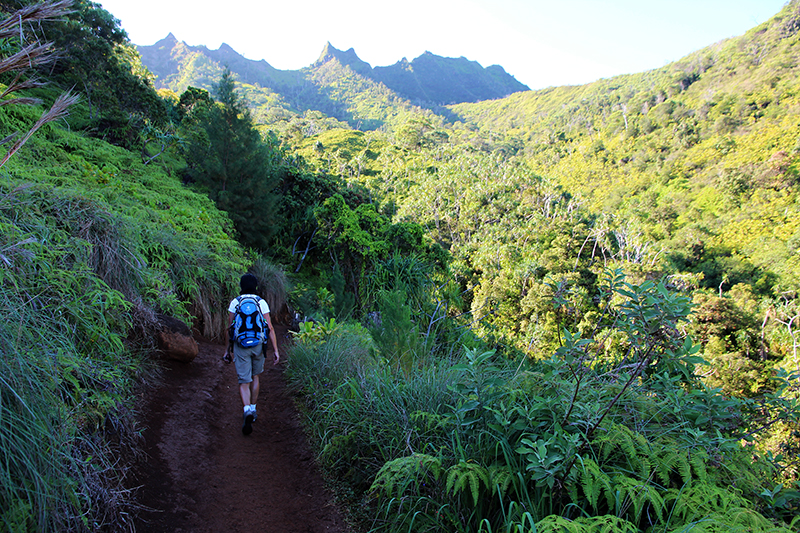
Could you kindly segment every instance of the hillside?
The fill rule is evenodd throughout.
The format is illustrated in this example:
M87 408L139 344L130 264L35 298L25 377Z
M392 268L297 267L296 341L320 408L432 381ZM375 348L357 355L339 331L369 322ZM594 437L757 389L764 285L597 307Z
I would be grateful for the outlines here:
M413 102L423 105L431 103L440 105L498 99L517 92L529 91L529 88L512 77L500 65L493 65L484 69L476 62L470 61L463 57L457 59L441 57L426 51L425 53L409 62L404 58L393 65L385 67L375 67L371 77Z
M0 531L120 531L147 517L129 476L137 459L149 486L144 501L164 505L165 529L197 526L206 511L238 523L240 504L260 528L288 513L260 512L288 474L262 475L264 497L242 499L214 473L236 474L236 454L251 448L275 455L263 464L291 465L306 458L269 417L294 417L274 395L252 437L239 426L249 400L217 357L240 273L256 274L277 331L293 331L281 347L288 395L300 411L304 434L352 527L377 533L515 531L793 533L800 522L800 408L796 378L800 369L800 193L798 189L800 0L794 1L767 23L660 69L578 86L519 92L486 101L438 105L514 86L502 69L426 54L409 63L374 69L351 51L326 46L317 62L296 72L280 72L264 61L249 61L225 45L215 52L166 38L153 65L175 90L156 91L152 76L112 15L95 3L82 1L8 11L0 62L11 74L0 110L6 152L0 180L0 346ZM294 513L313 508L297 477L283 502ZM30 61L41 39L56 43L51 64ZM164 462L142 453L142 422L148 423L147 448L176 456ZM323 514L305 513L303 528L326 527ZM375 76L419 88L402 96ZM286 458L258 444L290 443ZM205 469L173 467L206 455ZM151 417L138 416L142 398L153 399ZM181 368L158 388L162 371ZM458 80L445 91L437 76ZM182 354L164 339L181 339Z
M603 80L580 87L564 87L518 94L499 101L451 106L453 112L488 137L518 140L524 160L537 172L552 179L572 193L579 195L591 209L634 224L644 241L659 242L674 256L684 250L717 248L764 272L777 273L784 289L797 290L798 265L794 248L798 214L793 204L797 189L800 52L798 30L800 6L793 1L771 20L738 37L712 45L661 69ZM682 268L703 273L709 287L741 281L745 265L709 268L707 252L699 251L696 258L685 257Z
M279 107L292 114L302 114L308 111L321 111L327 115L346 122L356 129L371 130L392 122L395 115L412 111L417 108L433 108L445 104L498 98L529 89L497 66L485 68L464 58L444 58L427 53L409 63L405 59L392 66L374 68L358 58L354 50L340 51L327 43L316 61L308 67L295 71L282 71L274 68L265 61L248 60L224 43L217 51L201 46L189 46L170 35L153 45L137 47L143 63L156 77L156 88L169 88L180 95L189 85L210 90L226 65L235 74L255 111L269 123L268 116L274 116L277 111L265 107Z

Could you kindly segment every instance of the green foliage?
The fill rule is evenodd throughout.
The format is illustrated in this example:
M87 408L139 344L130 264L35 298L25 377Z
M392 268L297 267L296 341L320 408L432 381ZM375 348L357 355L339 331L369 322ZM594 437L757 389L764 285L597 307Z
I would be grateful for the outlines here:
M632 284L617 270L606 277L600 299L606 309L605 327L586 339L566 330L563 346L550 361L510 364L493 350L467 349L458 363L432 357L420 360L414 374L385 371L381 360L346 361L347 371L329 363L334 357L330 340L311 351L305 343L292 352L291 362L301 358L303 367L290 368L290 380L304 390L325 463L342 477L373 511L370 519L375 530L515 531L525 523L540 530L574 531L676 531L701 527L751 528L755 531L789 531L766 518L773 512L762 494L770 496L774 471L769 463L741 444L743 416L750 411L747 401L727 399L693 378L694 348L679 332L690 310L689 299L652 282ZM625 355L596 362L591 356L611 330L620 332L625 340ZM791 499L793 494L780 485L777 492Z
M241 240L246 245L261 250L267 250L270 236L278 221L275 212L277 197L275 192L282 170L282 155L275 145L264 139L254 127L249 111L236 93L230 71L225 71L216 89L218 103L213 103L204 96L191 92L182 96L181 110L186 113L181 126L187 141L183 148L187 164L184 177L211 198L220 209L227 212L234 224Z
M648 73L522 94L500 100L423 112L367 78L365 64L335 50L303 73L304 91L259 91L251 78L237 84L214 60L185 48L176 52L189 66L171 81L187 89L168 110L113 17L92 3L80 3L68 23L42 29L69 50L58 77L84 89L85 101L71 117L71 128L102 136L137 154L46 125L6 167L0 199L0 293L9 303L0 338L8 355L0 393L4 462L0 518L7 529L77 530L114 505L113 479L98 480L91 472L104 471L103 427L122 419L133 378L143 365L128 343L147 338L157 312L180 316L213 337L222 331L224 305L237 277L249 267L275 291L271 308L282 311L287 282L280 264L293 265L295 286L286 298L318 323L303 323L286 370L293 389L305 400L321 463L349 487L343 494L375 531L783 531L798 507L789 467L797 409L787 368L797 368L798 172L797 2L760 28ZM37 120L36 110L3 106L0 126L10 134ZM53 314L52 331L20 334L16 325L34 321L33 308ZM235 229L245 244L272 257L251 258L230 238ZM175 143L150 165L154 140ZM190 193L174 179L180 173L204 194ZM27 412L43 423L20 427ZM263 108L251 115L242 95ZM345 122L374 132L347 131ZM17 450L41 451L29 458Z
M420 492L425 484L438 481L442 473L441 461L435 457L426 454L414 453L414 454L389 461L379 470L370 489L371 492L379 492L390 498L395 497L399 498L408 492L412 494ZM407 485L410 481L414 485Z
M272 320L279 319L287 308L289 295L290 283L286 274L283 268L264 257L261 257L255 261L249 270L259 281L258 291L260 296L267 301L271 312Z
M455 496L462 494L471 495L473 505L477 506L481 492L481 486L485 490L491 490L492 486L489 470L479 464L462 461L455 464L448 469L445 491L451 493Z
M293 332L298 342L311 345L319 343L324 341L336 331L338 326L335 318L330 318L329 321L317 323L310 321L304 321L299 324L299 331Z
M431 279L434 273L441 273L446 267L446 255L441 248L425 239L420 228L416 224L402 223L393 224L388 217L378 212L373 204L361 203L353 209L341 194L334 194L314 209L317 229L315 233L320 243L321 252L334 260L333 274L331 284L335 298L335 313L340 317L354 310L368 310L379 303L381 291L392 289L406 292L413 297L416 305L421 305L431 287Z
M75 129L88 131L93 135L129 149L137 151L142 149L141 131L148 123L161 128L167 124L167 106L153 88L152 77L142 65L138 54L128 40L118 21L98 4L85 0L78 0L66 20L48 24L43 27L44 39L53 41L61 56L52 69L48 68L45 75L63 88L79 91L82 97L82 105L73 112L70 122Z
M355 306L355 297L353 293L346 291L345 284L345 280L341 270L336 264L334 270L330 283L333 292L334 300L334 312L337 318L346 318L351 314Z
M406 302L406 294L401 291L384 291L379 296L379 307L377 323L371 324L369 328L382 357L386 358L392 365L396 365L407 372L411 371L419 354L420 334L411 318L411 312Z
M1 460L0 530L79 531L94 528L127 529L134 506L121 477L128 466L120 458L129 457L138 431L132 415L132 390L137 382L147 380L153 365L143 356L155 350L154 341L158 312L196 322L210 338L222 332L224 304L239 273L246 270L247 258L240 246L228 236L232 224L208 199L184 189L178 180L152 165L143 165L140 155L51 125L45 126L5 165L0 197L0 291L2 306L0 390ZM42 111L4 106L0 115L2 127L13 132Z

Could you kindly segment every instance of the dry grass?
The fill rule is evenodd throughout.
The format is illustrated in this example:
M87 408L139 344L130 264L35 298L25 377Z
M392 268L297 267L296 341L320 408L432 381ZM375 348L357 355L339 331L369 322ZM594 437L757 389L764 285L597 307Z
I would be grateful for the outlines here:
M52 43L41 43L37 41L22 47L19 51L7 57L0 59L0 74L7 72L16 72L17 76L0 97L4 98L15 92L40 86L42 84L34 79L22 80L23 74L34 67L50 63L56 59L57 55L52 49ZM63 0L58 2L47 2L26 7L17 11L0 22L0 39L10 39L18 36L21 46L25 41L25 24L60 18L69 13L72 5L72 0ZM68 108L78 101L78 96L68 92L59 96L54 103L27 132L13 144L0 162L0 168L28 141L33 134L45 124L66 117ZM3 100L0 104L35 105L40 103L39 99L22 97L13 99ZM9 142L14 138L15 134L4 138L2 144Z
M45 124L67 116L69 107L75 104L79 99L79 95L71 95L68 91L58 97L51 108L45 112L29 130L26 134L14 143L0 162L0 168L28 141L33 134Z
M259 282L259 296L266 300L270 308L272 320L280 322L286 313L289 288L289 282L285 272L282 268L262 258L256 261L254 265L250 268L250 272L258 278Z
M0 39L13 38L18 36L22 39L23 26L25 23L36 22L55 19L62 17L72 12L73 0L62 0L57 2L46 2L25 7L17 11L4 20L0 21Z

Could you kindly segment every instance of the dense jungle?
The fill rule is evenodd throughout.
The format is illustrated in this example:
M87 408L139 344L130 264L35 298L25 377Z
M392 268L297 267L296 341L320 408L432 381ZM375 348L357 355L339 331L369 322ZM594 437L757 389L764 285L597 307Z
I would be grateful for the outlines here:
M800 532L798 392L800 299L800 2L793 0L766 23L655 70L604 79L585 85L531 91L502 69L428 54L392 67L374 67L327 44L316 62L300 71L278 71L264 62L250 62L225 45L216 51L186 45L171 35L152 46L135 46L113 15L87 0L42 3L0 0L0 126L4 156L0 168L0 531L132 531L141 508L131 474L142 462L142 401L163 381L165 362L156 339L166 317L180 320L205 344L221 343L230 300L244 271L258 275L275 321L293 331L282 376L325 482L355 531L554 532Z

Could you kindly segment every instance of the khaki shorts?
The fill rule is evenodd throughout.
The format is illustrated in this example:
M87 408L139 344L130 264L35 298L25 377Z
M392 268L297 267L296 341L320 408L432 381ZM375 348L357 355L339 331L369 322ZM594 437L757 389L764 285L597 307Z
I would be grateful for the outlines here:
M234 342L234 361L239 383L240 384L253 382L253 376L263 372L265 359L262 349L263 343L253 347L243 348Z

